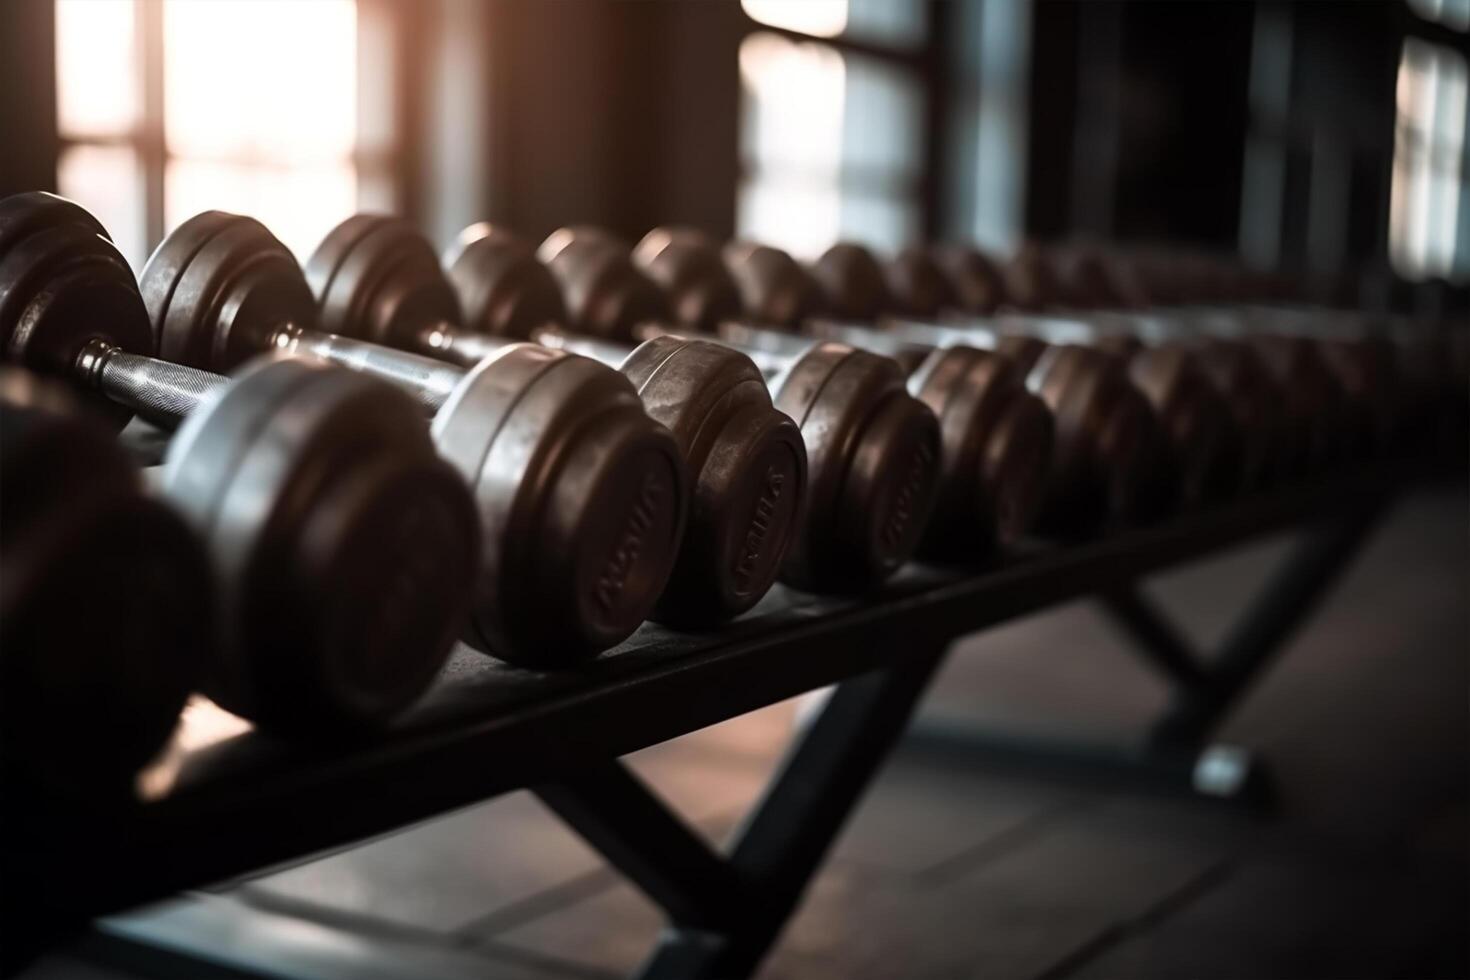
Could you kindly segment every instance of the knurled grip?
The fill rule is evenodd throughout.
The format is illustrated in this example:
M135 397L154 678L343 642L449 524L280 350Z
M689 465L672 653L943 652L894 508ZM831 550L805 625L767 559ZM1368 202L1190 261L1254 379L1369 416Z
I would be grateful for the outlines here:
M132 409L148 421L172 428L228 382L228 378L208 372L144 356L130 354L104 344L93 343L86 348L78 360L78 370L89 384L113 400Z

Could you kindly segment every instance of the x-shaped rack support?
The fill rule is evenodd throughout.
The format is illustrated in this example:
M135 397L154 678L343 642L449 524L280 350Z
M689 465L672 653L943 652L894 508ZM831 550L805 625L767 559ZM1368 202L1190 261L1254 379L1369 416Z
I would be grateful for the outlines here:
M916 707L944 659L951 637L917 650L894 665L840 683L802 731L725 853L710 845L621 763L611 760L535 790L542 800L666 912L670 923L639 973L644 978L733 978L751 975L795 910L835 838L892 749L904 737ZM1209 795L1240 797L1264 788L1261 769L1244 751L1210 744L1211 735L1331 587L1375 525L1384 501L1374 498L1308 526L1299 544L1249 603L1213 658L1200 656L1164 614L1131 583L1097 596L1112 618L1135 641L1137 653L1173 687L1173 697L1136 749L1122 753L1090 745L1024 742L993 733L947 731L941 737L994 758L1071 770L1093 779L1162 780Z

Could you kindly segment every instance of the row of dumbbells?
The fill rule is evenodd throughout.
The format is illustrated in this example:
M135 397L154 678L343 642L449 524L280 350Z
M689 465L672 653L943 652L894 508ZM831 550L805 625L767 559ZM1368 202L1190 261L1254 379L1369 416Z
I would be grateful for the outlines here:
M536 249L499 228L471 226L444 259L404 221L364 214L336 227L303 268L260 223L214 211L187 220L160 245L137 280L91 214L51 194L23 194L0 201L0 329L8 362L71 381L95 411L68 411L29 373L4 380L3 642L5 759L70 772L129 772L154 752L192 689L265 728L289 735L348 732L385 723L423 692L458 639L522 668L563 668L622 641L645 619L704 629L749 609L777 579L810 592L862 593L913 556L970 562L1041 525L1062 535L1141 520L1388 449L1415 421L1394 359L1382 343L1319 313L1242 306L979 318L957 298L985 258L967 250L907 251L886 266L859 246L839 245L808 269L771 247L716 244L693 231L655 230L634 248L597 229L562 229ZM129 411L178 430L145 495L131 465L94 420L125 421Z

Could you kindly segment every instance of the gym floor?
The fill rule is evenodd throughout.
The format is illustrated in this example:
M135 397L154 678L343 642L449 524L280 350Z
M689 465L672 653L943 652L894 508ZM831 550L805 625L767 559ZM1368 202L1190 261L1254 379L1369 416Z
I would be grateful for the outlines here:
M1223 738L1256 749L1269 761L1280 789L1279 809L1270 817L1199 801L1074 786L985 769L961 755L907 747L894 758L866 799L762 972L767 978L1316 978L1449 978L1470 976L1470 562L1470 509L1461 490L1437 490L1401 502L1327 601L1230 721ZM661 926L657 911L527 793L520 792L307 864L136 913L107 926L116 934L170 919L208 932L233 977L260 975L558 978L623 976L638 966ZM1009 727L1105 736L1122 732L1162 704L1163 692L1090 607L1078 605L986 633L958 649L925 714ZM786 703L633 756L633 765L693 821L716 837L728 830L758 791L793 724L796 705ZM1150 588L1208 646L1285 544L1271 541L1155 581ZM115 942L93 938L73 952L55 954L24 975L32 979L207 975L129 956Z

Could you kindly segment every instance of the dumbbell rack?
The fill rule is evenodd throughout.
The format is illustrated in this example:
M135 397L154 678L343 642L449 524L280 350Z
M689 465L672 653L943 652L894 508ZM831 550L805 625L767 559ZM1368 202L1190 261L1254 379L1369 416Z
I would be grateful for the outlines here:
M11 828L2 836L11 930L41 945L94 917L333 849L509 791L528 787L667 912L671 925L643 969L644 977L730 977L750 974L781 930L844 822L895 743L955 639L1063 602L1096 596L1133 637L1141 657L1170 683L1173 700L1137 746L1115 754L1093 746L1034 745L973 733L966 740L1016 759L1079 764L1090 775L1159 779L1216 795L1242 794L1259 785L1260 766L1211 744L1211 733L1331 585L1409 476L1405 465L1385 465L1258 494L1202 512L1068 546L1035 544L977 571L910 566L877 597L833 600L777 589L749 614L718 633L690 636L648 624L616 650L577 670L541 674L510 668L462 649L425 700L387 735L358 744L294 747L246 731L176 752L173 779L143 802L6 806ZM715 851L616 759L623 755L829 684L837 687L802 731L728 850ZM1199 658L1135 587L1146 576L1266 534L1292 530L1302 539L1247 607L1215 657ZM186 727L208 727L208 705ZM173 958L189 937L172 936Z

